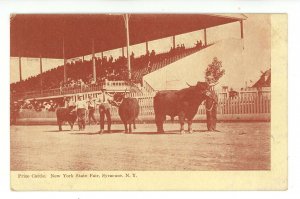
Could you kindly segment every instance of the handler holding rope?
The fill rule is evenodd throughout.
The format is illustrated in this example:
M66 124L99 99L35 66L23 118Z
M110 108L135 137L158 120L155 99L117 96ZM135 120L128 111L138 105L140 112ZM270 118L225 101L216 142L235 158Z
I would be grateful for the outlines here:
M208 131L216 131L217 115L218 96L217 95L215 91L213 86L212 86L208 89L210 90L206 92L207 98L205 103L207 120L207 127ZM222 62L215 57L214 56L212 63L208 65L208 66L205 71L205 79L208 84L214 83L217 84L220 78L225 74L225 70L223 69L222 68Z
M216 131L217 115L217 108L218 100L217 95L213 89L214 88L210 88L210 90L211 91L207 92L207 98L205 104L206 109L207 123L207 127L208 131Z
M107 132L110 133L111 129L111 115L110 111L111 107L110 103L112 102L112 98L103 88L100 92L100 93L96 102L97 105L99 105L100 121L100 134L104 133L104 126L105 116L107 120L107 124L108 128Z

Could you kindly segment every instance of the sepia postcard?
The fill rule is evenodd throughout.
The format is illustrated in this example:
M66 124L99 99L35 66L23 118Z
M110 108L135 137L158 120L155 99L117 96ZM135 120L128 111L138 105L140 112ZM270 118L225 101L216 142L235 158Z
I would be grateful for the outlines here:
M10 147L11 189L17 191L40 190L246 190L287 190L287 14L121 14L10 14Z

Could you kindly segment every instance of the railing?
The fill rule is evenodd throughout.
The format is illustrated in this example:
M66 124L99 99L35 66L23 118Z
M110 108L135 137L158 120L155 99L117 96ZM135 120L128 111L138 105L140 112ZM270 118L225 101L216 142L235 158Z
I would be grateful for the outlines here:
M159 55L160 57L161 55L162 59L153 63L152 64L150 69L149 69L146 67L145 67L134 72L133 75L134 79L140 81L144 75L148 74L155 71L168 65L192 54L208 47L214 44L210 44L201 48L196 47L194 48L186 49L185 51L178 54L175 54L170 57L164 57L165 54L169 54L169 52L163 53Z
M217 112L219 119L236 120L249 120L247 119L255 120L259 120L270 121L271 105L271 101L269 97L263 96L258 96L254 95L254 96L219 99L218 103ZM155 95L154 91L153 93L144 94L132 93L126 94L129 96L138 99L139 104L140 108L139 119L142 120L148 120L153 121L154 119L153 98ZM22 110L20 113L19 118L25 119L36 118L51 118L55 119L55 112L48 112L46 111L36 112L32 110ZM200 105L197 113L194 119L205 119L206 109L204 105ZM112 107L111 112L112 118L115 120L119 120L118 111L116 107ZM95 116L99 117L98 110Z
M40 91L36 91L20 93L13 94L12 98L17 99L31 99L36 98L36 99L40 98L53 96L68 95L83 93L94 92L102 90L100 89L105 89L113 91L117 90L124 90L129 88L131 86L125 81L106 81L102 83L95 85L88 85L73 87L67 87L61 88L51 89Z
M97 85L92 85L75 87L66 87L60 88L50 89L39 91L33 91L21 93L16 93L12 94L12 98L16 100L21 99L28 99L48 97L52 96L67 95L90 92L98 91L104 88L108 90L125 90L128 86L125 81L106 81L105 82ZM157 61L153 63L150 69L146 68L143 68L134 72L133 73L133 79L141 82L143 76L159 69L176 61L212 45L211 44L201 48L198 47L187 49L183 52L176 54L172 55L172 57L168 57L170 52L163 53L158 55L156 55L163 59ZM149 88L148 92L153 90Z
M144 92L151 93L155 91L153 87L147 82L144 80L143 83L143 89L146 91Z

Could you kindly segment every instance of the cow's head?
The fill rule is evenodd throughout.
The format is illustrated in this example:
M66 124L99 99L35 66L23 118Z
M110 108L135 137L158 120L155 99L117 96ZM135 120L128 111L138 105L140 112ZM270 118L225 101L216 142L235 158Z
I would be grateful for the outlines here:
M192 86L186 82L187 84L190 88L194 88L198 91L200 92L198 93L205 94L208 90L209 92L209 89L211 85L206 82L196 82L198 83L194 86Z
M197 90L205 92L210 89L208 88L210 87L208 83L204 82L197 82L196 86Z
M112 106L113 105L119 107L123 101L123 100L125 97L125 93L115 93L113 96Z

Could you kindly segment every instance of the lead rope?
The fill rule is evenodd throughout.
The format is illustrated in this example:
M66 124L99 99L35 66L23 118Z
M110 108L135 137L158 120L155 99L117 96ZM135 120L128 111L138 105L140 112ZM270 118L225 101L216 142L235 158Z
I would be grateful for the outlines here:
M211 107L212 108L207 109L206 107L206 111L210 112L211 111L212 111L214 104L214 102Z

